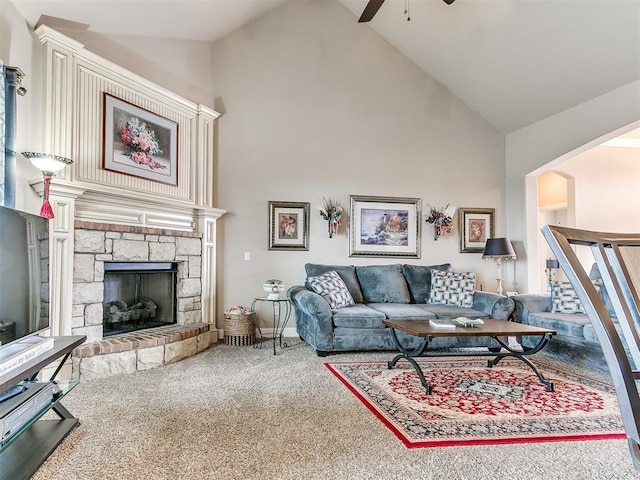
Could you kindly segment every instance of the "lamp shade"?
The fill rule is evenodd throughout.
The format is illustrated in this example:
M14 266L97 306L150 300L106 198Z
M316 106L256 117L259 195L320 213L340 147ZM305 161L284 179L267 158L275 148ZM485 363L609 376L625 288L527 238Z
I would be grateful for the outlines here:
M48 154L33 152L22 152L22 155L30 160L32 164L42 172L44 176L48 175L51 176L55 173L61 170L67 166L73 163L73 160L64 157Z
M546 262L546 268L549 269L555 269L559 268L559 261L556 259L547 259Z
M515 259L516 255L512 245L508 238L491 238L487 239L485 247L483 254L483 259L488 258L508 258Z

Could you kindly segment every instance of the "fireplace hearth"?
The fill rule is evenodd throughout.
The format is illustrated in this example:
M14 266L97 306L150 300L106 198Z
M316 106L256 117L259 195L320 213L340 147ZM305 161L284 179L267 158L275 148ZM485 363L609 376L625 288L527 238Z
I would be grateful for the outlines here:
M176 323L176 277L178 269L176 262L104 262L103 335L108 336L139 330L169 325Z

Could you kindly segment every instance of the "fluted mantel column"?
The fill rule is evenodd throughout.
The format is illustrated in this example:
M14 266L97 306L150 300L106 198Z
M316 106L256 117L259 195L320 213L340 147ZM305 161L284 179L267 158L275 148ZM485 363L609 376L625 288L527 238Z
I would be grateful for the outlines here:
M217 220L227 211L219 209L199 209L196 213L196 220L197 230L202 236L202 272L201 276L202 286L202 303L203 321L210 324L210 330L212 333L212 341L218 341L219 333L216 324L216 267L217 261L216 256Z
M49 198L55 217L49 221L49 242L50 276L49 284L50 292L50 304L51 336L71 335L73 304L73 276L75 203L77 198L84 193L86 189L54 177L50 185ZM31 187L42 197L44 193L44 181L40 179L30 182Z

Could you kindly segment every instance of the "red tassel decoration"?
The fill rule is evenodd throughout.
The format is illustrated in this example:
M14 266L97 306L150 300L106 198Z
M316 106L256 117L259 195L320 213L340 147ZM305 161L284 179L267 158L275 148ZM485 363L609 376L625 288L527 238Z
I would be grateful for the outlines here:
M51 178L50 176L44 176L44 199L41 208L40 212L40 216L45 218L50 219L54 218L54 214L51 206L49 200L49 190L50 186Z

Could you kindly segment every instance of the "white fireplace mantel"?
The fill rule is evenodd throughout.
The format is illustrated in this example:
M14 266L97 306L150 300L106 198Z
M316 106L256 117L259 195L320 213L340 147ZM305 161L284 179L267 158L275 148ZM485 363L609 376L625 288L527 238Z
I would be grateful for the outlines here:
M204 105L197 104L163 88L85 49L83 45L42 24L35 32L43 46L44 151L71 158L75 162L52 179L49 197L55 216L50 227L51 301L52 335L66 335L72 333L74 242L74 227L80 222L141 227L198 233L202 240L202 321L211 324L211 331L215 333L216 221L227 212L214 206L214 176L215 122L220 113ZM103 98L106 93L112 95L178 123L178 185L170 185L103 169ZM43 180L29 182L33 189L43 195Z

